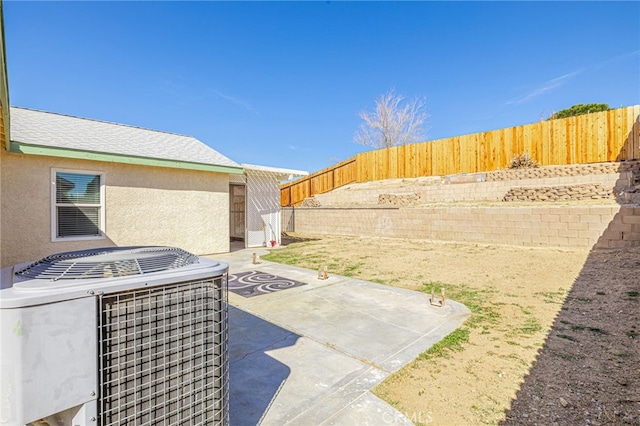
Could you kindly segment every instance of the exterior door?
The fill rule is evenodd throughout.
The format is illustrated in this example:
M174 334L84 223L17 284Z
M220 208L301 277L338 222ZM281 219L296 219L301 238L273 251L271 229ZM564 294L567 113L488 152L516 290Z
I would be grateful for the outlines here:
M241 185L231 184L229 194L230 192L230 236L232 241L244 241L245 237L245 231L246 227L245 223L246 209L246 185Z

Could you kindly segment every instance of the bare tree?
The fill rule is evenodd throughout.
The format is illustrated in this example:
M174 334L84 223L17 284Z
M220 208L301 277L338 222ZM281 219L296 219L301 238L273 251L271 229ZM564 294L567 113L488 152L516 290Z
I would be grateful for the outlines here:
M360 111L359 115L363 122L354 136L354 142L377 149L418 142L424 139L424 125L428 115L425 109L426 103L425 98L414 98L406 101L403 95L396 94L393 88L386 93L378 97L375 101L375 111L371 112L367 110Z

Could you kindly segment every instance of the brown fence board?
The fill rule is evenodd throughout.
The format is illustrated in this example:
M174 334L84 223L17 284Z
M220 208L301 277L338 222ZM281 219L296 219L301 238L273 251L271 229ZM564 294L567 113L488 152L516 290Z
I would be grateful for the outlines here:
M515 155L527 153L541 165L562 165L627 160L640 158L640 105L607 111L513 127L361 153L350 159L281 187L281 205L297 205L307 197L326 192L350 183L397 178L406 178L480 172L504 169Z
M640 110L640 107L637 107L635 112L635 116L631 114L628 114L632 112L627 109L628 116L625 122L628 126L625 132L626 136L629 154L630 157L640 158L640 147L638 141L639 136L638 129L638 110Z
M625 143L628 139L628 133L629 127L624 125L626 124L623 119L624 113L622 110L616 110L616 122L618 123L617 134L617 140L616 140L619 144L616 148L619 152L622 158L632 155L633 151L632 147L629 143Z
M354 182L356 174L355 170L356 164L355 158L351 158L328 168L299 179L281 186L281 205L299 205L304 199L316 194L327 192L338 187Z

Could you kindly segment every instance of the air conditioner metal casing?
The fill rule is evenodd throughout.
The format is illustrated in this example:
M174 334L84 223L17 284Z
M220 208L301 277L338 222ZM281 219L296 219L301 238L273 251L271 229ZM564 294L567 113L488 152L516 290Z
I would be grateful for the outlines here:
M104 316L100 311L101 299L115 295L126 295L171 287L188 291L187 287L199 282L216 289L217 317L216 336L225 353L228 347L226 300L226 286L227 264L199 257L196 263L169 270L118 277L65 280L24 279L14 273L26 267L27 263L3 269L0 276L0 425L25 425L76 407L78 413L72 424L99 424L100 417L102 370L104 361L99 359L102 348L100 324ZM220 352L217 373L223 376L216 386L228 386L228 366L221 364L228 361L227 354ZM226 389L221 389L217 397L228 398ZM229 412L223 412L221 424L225 423ZM154 306L161 312L162 297ZM181 311L174 315L190 315Z

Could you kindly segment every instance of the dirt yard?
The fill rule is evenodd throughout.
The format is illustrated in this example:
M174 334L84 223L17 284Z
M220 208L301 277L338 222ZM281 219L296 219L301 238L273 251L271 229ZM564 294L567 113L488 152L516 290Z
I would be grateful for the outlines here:
M640 424L640 249L599 252L526 248L370 238L315 237L298 235L286 248L272 251L265 259L316 269L321 264L328 264L329 272L429 293L435 287L437 294L443 286L448 297L463 303L472 310L472 315L462 327L378 386L373 392L405 413L415 424L460 425L485 424L562 424Z

